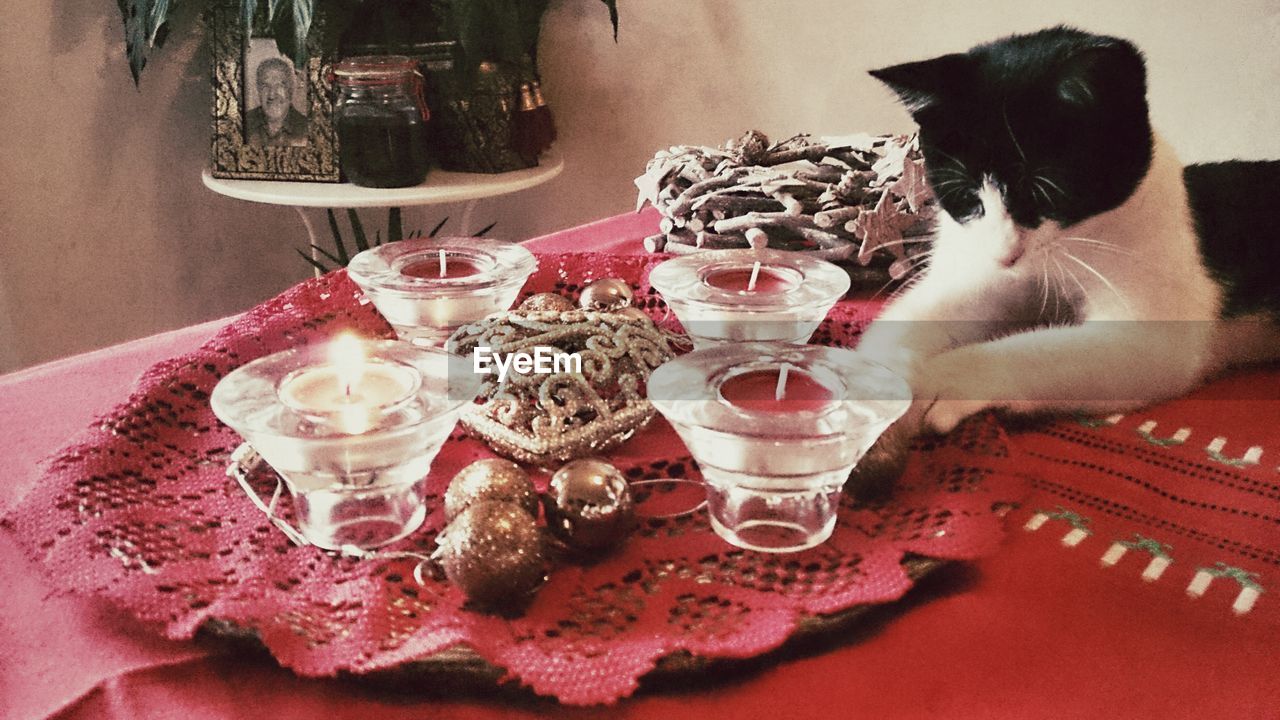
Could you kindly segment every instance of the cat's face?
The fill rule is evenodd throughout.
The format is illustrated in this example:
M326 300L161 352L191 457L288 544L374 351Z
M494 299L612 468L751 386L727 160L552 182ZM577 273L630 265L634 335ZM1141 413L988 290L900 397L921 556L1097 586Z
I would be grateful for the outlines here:
M871 71L898 93L917 121L930 184L950 220L960 225L1008 235L999 249L1004 265L1012 266L1022 254L1020 237L1052 233L1119 206L1131 195L1147 172L1153 148L1145 95L1145 71L1140 53L1127 42L1057 27L1034 34L1007 38L958 54Z

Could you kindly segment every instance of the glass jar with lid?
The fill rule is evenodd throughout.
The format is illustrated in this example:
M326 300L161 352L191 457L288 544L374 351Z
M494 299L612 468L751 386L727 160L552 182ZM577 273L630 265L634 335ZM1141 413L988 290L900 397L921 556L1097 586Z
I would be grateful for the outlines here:
M353 56L340 61L334 68L337 97L334 114L338 137L341 168L349 181L358 186L384 188L413 186L422 183L426 177L429 161L426 126L429 115L423 95L423 80L415 62L406 56Z

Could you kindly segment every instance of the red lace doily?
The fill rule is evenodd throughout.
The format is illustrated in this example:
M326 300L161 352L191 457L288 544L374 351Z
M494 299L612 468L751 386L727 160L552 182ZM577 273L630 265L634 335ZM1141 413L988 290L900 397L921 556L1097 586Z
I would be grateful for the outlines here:
M629 694L659 659L682 650L704 658L751 657L778 647L804 618L898 598L912 585L901 564L905 555L964 560L994 549L1003 531L992 507L1017 499L1024 485L1007 469L1009 449L1001 429L991 419L977 419L933 446L922 448L893 497L878 504L843 507L831 541L805 553L776 556L735 550L713 534L703 513L646 522L620 551L591 564L559 566L522 617L508 618L471 610L459 591L435 576L420 587L412 577L413 560L359 561L289 544L223 472L240 438L215 420L207 402L216 380L244 362L287 347L325 340L342 328L389 338L391 330L341 271L302 284L249 312L194 353L158 364L144 374L132 396L50 461L43 479L5 523L65 590L96 592L159 627L168 638L191 638L206 620L222 620L253 631L282 664L307 677L388 668L462 644L535 691L571 704L607 703ZM544 256L525 292L574 292L590 277L620 276L636 283L640 305L670 327L675 323L644 279L659 258L574 254ZM697 468L674 433L660 418L609 457L629 478L698 477ZM456 430L433 465L428 487L437 498L460 467L490 454L485 446ZM841 303L822 326L817 340L838 345L852 344L871 313L863 303ZM435 499L424 529L391 549L429 552L444 518Z

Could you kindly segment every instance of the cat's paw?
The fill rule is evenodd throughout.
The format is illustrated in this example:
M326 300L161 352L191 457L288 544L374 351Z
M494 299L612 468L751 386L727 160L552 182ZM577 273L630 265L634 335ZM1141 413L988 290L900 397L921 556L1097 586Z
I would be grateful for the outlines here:
M922 431L946 435L964 420L993 406L994 388L989 366L975 362L970 352L956 351L928 360L921 369L915 387L915 402L923 407L920 423Z
M925 430L942 435L948 434L965 419L981 412L992 406L989 402L978 400L955 400L939 399L926 411L923 423Z
M853 469L845 486L845 491L856 498L865 499L884 496L906 469L910 445L918 433L920 412L908 411L907 415L897 421L879 438Z

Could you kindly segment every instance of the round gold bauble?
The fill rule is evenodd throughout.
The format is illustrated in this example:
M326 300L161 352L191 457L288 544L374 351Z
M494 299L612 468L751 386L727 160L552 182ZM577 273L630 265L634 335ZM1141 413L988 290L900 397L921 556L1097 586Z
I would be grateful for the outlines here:
M545 579L547 560L543 537L533 518L521 507L513 503L498 501L483 501L468 506L447 526L438 539L440 546L439 560L449 581L461 589L468 598L480 604L495 607L518 606L525 602Z
M629 306L634 298L634 292L629 283L617 278L604 278L593 282L586 286L582 291L579 298L579 307L588 310L616 310Z
M558 538L571 547L582 550L602 550L618 544L631 532L635 523L634 505L627 479L611 464L600 459L588 458L569 462L552 476L544 500L548 529Z
M519 305L520 310L543 311L554 311L561 312L575 309L575 305L570 299L555 293L540 293L531 296Z
M445 518L452 520L469 506L478 502L489 501L501 501L513 503L527 511L535 519L538 513L539 499L533 484L523 469L512 461L499 458L490 458L471 463L458 472L450 483L444 497Z

